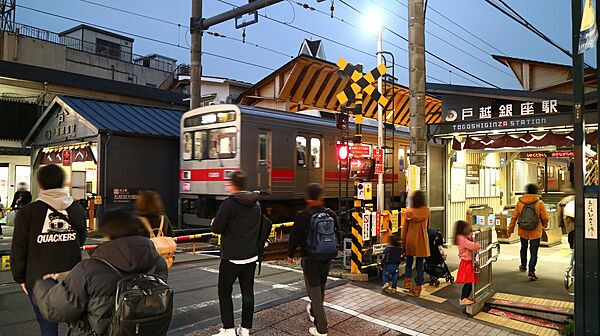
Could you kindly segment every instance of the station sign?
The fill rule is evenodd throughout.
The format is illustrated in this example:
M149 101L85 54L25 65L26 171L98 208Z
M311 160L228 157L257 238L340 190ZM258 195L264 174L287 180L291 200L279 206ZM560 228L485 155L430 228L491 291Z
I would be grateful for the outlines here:
M521 153L521 158L567 158L574 157L575 153L571 151L555 151L551 152L531 152Z

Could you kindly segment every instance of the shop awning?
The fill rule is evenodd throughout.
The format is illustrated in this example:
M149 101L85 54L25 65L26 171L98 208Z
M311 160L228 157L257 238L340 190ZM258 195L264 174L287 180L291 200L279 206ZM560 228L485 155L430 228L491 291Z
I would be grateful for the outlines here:
M164 108L130 104L87 98L60 95L55 98L30 132L24 141L25 145L30 145L41 137L46 143L53 143L55 139L83 139L95 136L103 132L115 132L136 135L179 138L180 120L183 112L178 110ZM47 135L46 139L42 138Z
M453 138L452 149L457 150L485 150L518 148L540 148L550 146L554 146L557 148L573 146L573 132L563 133L544 132L546 133L534 133L516 134L492 136L488 135L480 136L467 136L463 141ZM596 131L586 134L586 143L591 144L597 143L598 133L599 132Z

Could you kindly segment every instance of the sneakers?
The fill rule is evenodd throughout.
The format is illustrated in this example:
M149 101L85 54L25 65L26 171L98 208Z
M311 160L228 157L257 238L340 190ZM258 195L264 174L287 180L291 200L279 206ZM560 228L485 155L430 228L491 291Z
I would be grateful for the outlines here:
M327 333L319 333L315 327L311 327L310 329L309 327L309 331L310 335L317 336L327 336Z
M519 267L519 271L522 272L528 271L526 270L528 269L524 266L520 265Z
M306 307L306 310L309 316L309 320L314 323L315 319L311 312L311 303L308 303Z
M237 336L236 334L236 330L233 328L229 328L227 329L221 328L217 334L213 334L212 336Z
M249 329L239 326L235 331L237 336L249 336Z
M387 283L387 282L383 285L382 289L385 290L389 288L390 288L390 283Z
M471 305L476 303L468 298L465 298L459 301L460 306L461 305Z
M533 281L539 280L538 279L538 278L534 272L529 272L528 274L528 278Z

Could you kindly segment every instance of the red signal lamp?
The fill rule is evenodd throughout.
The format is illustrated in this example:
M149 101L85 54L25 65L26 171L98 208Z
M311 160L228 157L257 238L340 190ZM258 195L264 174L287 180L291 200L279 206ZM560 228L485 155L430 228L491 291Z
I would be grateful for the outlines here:
M336 146L336 150L337 158L339 161L347 161L349 154L349 149L347 145L339 144Z

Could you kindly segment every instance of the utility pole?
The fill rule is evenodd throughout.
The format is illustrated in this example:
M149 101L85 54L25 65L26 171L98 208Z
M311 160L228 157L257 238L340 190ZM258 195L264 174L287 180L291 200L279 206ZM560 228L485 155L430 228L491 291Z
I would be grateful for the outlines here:
M425 34L424 27L425 23L424 10L424 0L409 0L408 3L409 28L409 70L410 112L410 164L419 167L420 171L420 176L410 176L411 179L416 178L420 179L420 190L427 190L427 144L425 118L425 80L426 76L425 67Z
M386 167L385 160L386 156L384 152L381 164L383 165L384 169L382 173L378 174L377 193L377 206L376 211L381 211L385 210L385 188L384 183L385 165ZM378 111L377 115L378 121L378 133L377 144L380 149L383 149L384 145L383 127L384 119L383 105L378 103ZM383 26L380 25L378 30L377 49L377 62L378 66L383 64L383 58L382 35ZM377 90L381 93L383 93L383 76L380 76L377 81Z
M196 108L200 107L201 99L201 87L202 65L201 61L202 39L203 29L200 27L195 27L190 24L191 38L191 65L190 88L190 110ZM192 0L192 18L202 18L202 0Z
M258 11L258 10L283 1L284 0L251 0L248 4L240 6L209 18L202 18L202 0L192 0L192 16L190 19L190 30L192 37L192 42L191 61L192 65L190 83L190 110L200 106L201 96L201 84L202 64L201 57L202 53L201 42L203 31L217 24L251 13Z

